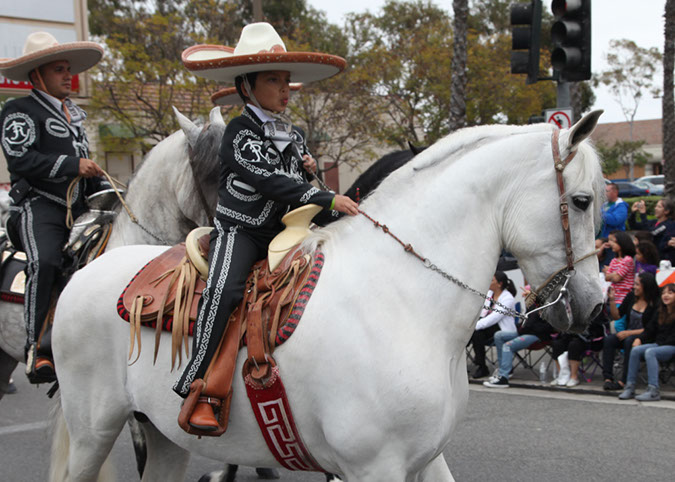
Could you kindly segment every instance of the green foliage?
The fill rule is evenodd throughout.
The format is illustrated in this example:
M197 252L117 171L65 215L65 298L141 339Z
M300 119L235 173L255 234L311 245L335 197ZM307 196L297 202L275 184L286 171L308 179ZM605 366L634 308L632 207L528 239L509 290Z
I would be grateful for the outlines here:
M626 170L626 177L631 178L631 165L644 166L653 156L644 150L645 141L626 141L618 140L611 146L601 141L596 144L596 148L602 160L602 167L604 175L609 175L614 173L622 167Z

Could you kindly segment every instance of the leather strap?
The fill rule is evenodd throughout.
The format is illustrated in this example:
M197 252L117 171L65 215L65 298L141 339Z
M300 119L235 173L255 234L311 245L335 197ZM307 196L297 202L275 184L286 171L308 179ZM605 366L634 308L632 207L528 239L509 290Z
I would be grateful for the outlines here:
M563 176L563 170L576 155L576 151L572 151L564 160L561 160L558 139L559 141L559 129L554 129L552 136L552 146L553 158L560 198L560 213L561 223L564 235L567 264L567 268L570 272L574 271L574 254L572 249L570 228L569 221L569 207L565 197L565 188Z

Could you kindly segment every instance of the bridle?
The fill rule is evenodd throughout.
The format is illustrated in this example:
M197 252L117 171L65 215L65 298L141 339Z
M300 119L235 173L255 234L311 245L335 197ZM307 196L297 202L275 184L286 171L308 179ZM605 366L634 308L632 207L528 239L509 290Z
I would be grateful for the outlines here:
M559 201L560 219L564 237L566 258L566 266L552 274L537 290L532 290L525 300L526 308L537 305L537 308L521 313L513 310L503 305L496 300L490 300L502 309L492 307L492 311L522 318L523 322L533 313L540 311L557 303L562 299L566 292L569 281L575 273L574 265L596 254L599 251L592 251L575 261L572 246L569 218L569 207L565 197L565 188L563 176L563 171L575 156L577 151L572 151L565 159L561 159L558 141L560 131L556 128L552 134L552 151L560 202ZM406 244L390 231L388 227L378 222L359 208L359 212L374 224L376 228L380 228L399 243L405 251L413 255L423 262L425 267L433 271L462 288L487 299L487 295L469 286L440 268L414 250L411 244ZM544 301L560 286L560 290L556 299L548 304Z

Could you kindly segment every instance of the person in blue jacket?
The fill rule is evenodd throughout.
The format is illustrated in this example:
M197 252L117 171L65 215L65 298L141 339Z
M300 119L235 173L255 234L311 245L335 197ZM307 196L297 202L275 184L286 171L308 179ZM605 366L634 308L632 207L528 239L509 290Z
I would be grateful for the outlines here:
M602 229L599 237L608 237L612 231L625 231L626 227L626 223L628 216L628 204L623 201L619 196L617 185L613 183L606 186L606 191L607 201L602 206L602 221L603 219Z

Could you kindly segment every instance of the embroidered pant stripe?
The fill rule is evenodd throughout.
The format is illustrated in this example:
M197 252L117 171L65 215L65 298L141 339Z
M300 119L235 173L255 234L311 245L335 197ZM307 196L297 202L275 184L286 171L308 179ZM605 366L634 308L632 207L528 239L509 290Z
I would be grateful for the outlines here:
M21 216L21 232L22 242L26 251L27 259L27 273L25 289L24 310L24 317L29 343L34 343L36 340L35 319L38 283L37 278L39 274L39 255L35 240L32 209L28 201L24 206L23 212Z

